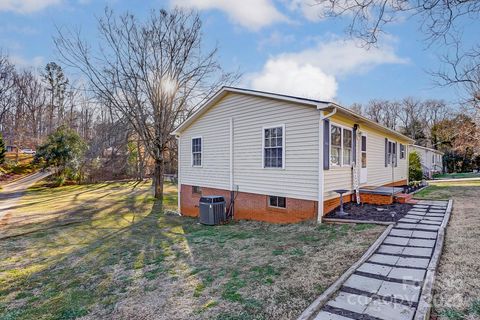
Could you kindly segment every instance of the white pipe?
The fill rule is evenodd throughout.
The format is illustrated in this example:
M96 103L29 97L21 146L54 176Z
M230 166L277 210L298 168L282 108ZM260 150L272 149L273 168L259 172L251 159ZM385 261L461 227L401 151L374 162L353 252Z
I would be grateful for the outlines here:
M234 144L234 140L233 133L234 135L233 129L234 131L233 124L233 118L234 117L230 118L230 146L229 150L230 154L230 191L234 191L234 162L233 158L234 152L233 153Z
M175 136L177 140L177 210L180 215L181 215L181 174L180 176L181 170L180 172L181 164L181 156L180 158L181 152L181 136L177 133Z

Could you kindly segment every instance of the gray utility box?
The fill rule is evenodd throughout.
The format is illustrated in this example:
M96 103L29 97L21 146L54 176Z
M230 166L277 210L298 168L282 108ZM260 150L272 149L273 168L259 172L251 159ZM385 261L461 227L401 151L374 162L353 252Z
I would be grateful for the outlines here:
M199 207L199 217L200 223L207 225L217 225L226 220L226 203L224 197L220 196L205 196L200 198Z

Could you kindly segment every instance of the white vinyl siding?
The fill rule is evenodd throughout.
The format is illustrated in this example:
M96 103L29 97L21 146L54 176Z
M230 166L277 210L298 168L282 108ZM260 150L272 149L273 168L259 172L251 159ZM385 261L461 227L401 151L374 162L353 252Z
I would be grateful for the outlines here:
M366 145L367 184L365 185L372 186L379 186L391 183L393 178L396 181L407 179L407 159L401 159L397 158L397 167L393 167L393 177L392 174L392 166L385 167L385 137L390 141L404 144L406 142L397 140L392 137L386 137L384 133L361 123L359 131L367 134ZM348 166L335 166L325 171L324 175L325 183L325 192L324 196L326 200L339 196L332 190L341 189L353 190L352 169ZM346 128L353 127L353 123L344 122L334 116L331 121L334 125L338 124ZM361 146L361 138L357 135L357 159L361 159L362 155Z
M191 167L188 157L180 156L181 183L221 189L230 189L230 151L229 147L230 137L230 118L233 118L233 166L233 184L242 192L310 200L318 200L318 180L319 112L313 107L277 100L230 93L212 107L182 132L180 140L180 153L190 154L190 139L195 136L203 136L202 168ZM283 170L263 168L263 128L274 127L284 125Z

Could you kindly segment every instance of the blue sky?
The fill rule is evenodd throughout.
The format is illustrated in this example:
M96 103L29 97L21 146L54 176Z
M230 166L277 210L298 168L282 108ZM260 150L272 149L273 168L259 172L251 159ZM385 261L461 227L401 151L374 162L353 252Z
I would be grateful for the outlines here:
M240 70L243 74L240 86L251 88L337 101L346 105L356 102L365 103L372 99L399 99L409 96L424 98L440 98L452 102L457 100L455 89L434 87L431 76L426 71L440 68L437 54L442 50L437 47L428 47L424 40L425 36L418 31L418 24L410 20L396 23L387 29L388 34L382 38L377 48L363 49L344 35L345 20L321 20L306 0L246 0L240 1L218 0L166 0L162 1L122 0L0 0L0 46L19 66L39 68L48 62L58 60L52 39L56 32L56 27L81 27L84 36L96 42L95 17L101 16L106 5L118 12L128 11L145 18L150 9L167 8L177 5L196 9L200 11L204 25L204 38L206 48L218 45L220 62L226 70ZM466 41L473 41L475 32L467 33Z

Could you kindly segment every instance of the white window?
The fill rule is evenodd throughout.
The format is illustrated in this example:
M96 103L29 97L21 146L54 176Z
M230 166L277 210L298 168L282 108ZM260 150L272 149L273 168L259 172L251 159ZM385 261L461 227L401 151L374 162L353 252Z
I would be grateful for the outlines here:
M352 160L352 132L351 130L343 129L343 165L350 165Z
M342 127L332 124L330 131L330 163L335 166L350 165L352 161L352 152L353 134L351 129L342 128Z
M286 208L286 198L284 197L273 196L269 196L269 206L272 207L282 208Z
M192 138L192 166L197 167L201 167L202 165L202 138L200 137L196 137Z
M404 159L405 157L405 145L401 144L400 145L400 159Z
M330 161L332 165L341 165L341 145L342 141L341 136L341 128L337 126L333 125L331 125L330 133L331 135L330 141L331 145L330 156Z
M285 150L285 129L284 125L272 127L263 128L263 168L284 168L285 164L284 158Z
M361 166L362 168L366 168L367 166L367 152L366 148L367 140L366 142L367 137L363 135L362 134L361 141Z

